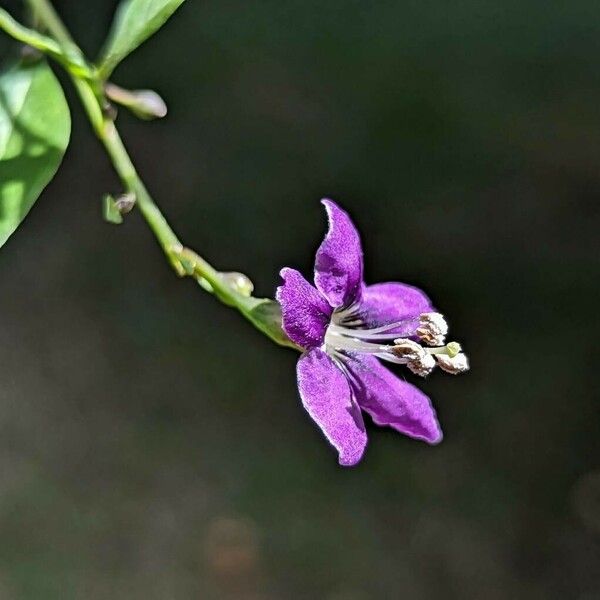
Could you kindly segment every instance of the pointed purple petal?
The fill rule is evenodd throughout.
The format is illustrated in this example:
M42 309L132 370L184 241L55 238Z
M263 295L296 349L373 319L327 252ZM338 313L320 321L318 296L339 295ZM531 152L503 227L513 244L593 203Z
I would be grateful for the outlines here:
M346 377L327 354L319 349L313 349L300 357L297 366L297 374L298 386L304 407L323 432L328 440L339 453L339 463L344 466L352 466L360 461L367 443L367 437L361 413L353 398Z
M361 291L363 271L362 249L358 232L347 213L329 199L321 200L327 211L329 222L329 230L325 238L317 251L315 263L315 285L327 299L332 307L336 308L352 304L357 298Z
M304 348L309 348L321 345L325 336L325 332L330 320L332 309L316 288L315 288L295 269L285 268L279 273L283 279L283 284L277 288L276 297L281 306L282 312L282 323L284 331L293 342Z
M434 311L431 301L420 289L403 283L389 282L364 287L358 311L358 315L367 327L375 327L404 320L417 319L421 313Z
M348 357L346 365L352 375L352 384L359 406L370 414L376 424L384 426L389 426L410 437L425 441L431 444L438 444L442 439L442 433L434 410L428 397L413 385L400 379L380 364L376 358L368 356Z

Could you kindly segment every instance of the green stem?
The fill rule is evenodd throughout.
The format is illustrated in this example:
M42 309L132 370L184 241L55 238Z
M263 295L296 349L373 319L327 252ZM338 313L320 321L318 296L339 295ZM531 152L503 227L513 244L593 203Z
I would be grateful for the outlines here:
M151 197L139 176L132 162L113 121L109 119L105 119L100 129L97 133L109 155L113 165L127 191L134 193L138 207L158 239L165 252L169 253L174 249L182 246L175 234Z
M42 23L58 42L63 46L77 46L66 27L52 5L48 0L27 0L34 13L37 17L40 23Z
M0 28L13 38L23 43L46 53L56 59L62 62L63 58L63 53L60 45L53 39L45 36L20 24L4 9L0 7Z
M73 75L87 79L93 78L93 73L79 48L75 43L51 4L45 0L27 0L38 23L43 24L52 35L54 39L49 41L59 49L57 53L36 45L33 36L29 41L22 39L21 40L49 54L63 65ZM17 24L21 32L27 31L41 39L49 39L36 32Z
M222 301L231 306L235 306L241 313L252 321L249 313L256 300L239 293L223 279L220 273L206 261L196 254L183 246L152 198L137 172L119 134L113 119L106 115L107 101L104 94L102 82L94 74L96 68L90 67L89 72L93 75L84 79L70 68L69 72L91 123L96 134L104 146L118 175L127 191L135 195L138 208L154 234L174 269L182 276L188 274L195 276L204 286L214 292ZM55 39L63 50L72 55L83 58L83 55L59 17L49 0L27 0L39 21Z
M20 25L4 10L0 8L0 28L16 39L39 49L55 59L66 68L73 82L95 133L103 145L126 191L134 195L138 208L161 246L172 266L180 276L192 275L205 290L212 293L226 305L234 307L259 330L278 344L300 350L287 336L282 329L280 307L275 301L251 296L252 285L246 277L238 273L220 273L205 260L188 248L184 247L152 198L136 170L110 114L110 107L105 90L105 84L96 66L89 63L69 33L49 0L26 0L31 8L37 23L52 35L53 39Z

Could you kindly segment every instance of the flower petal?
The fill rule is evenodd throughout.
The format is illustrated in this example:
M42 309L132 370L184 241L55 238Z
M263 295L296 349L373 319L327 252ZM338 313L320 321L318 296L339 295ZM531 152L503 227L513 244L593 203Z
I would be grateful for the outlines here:
M304 348L309 348L321 345L325 336L325 332L330 320L332 309L316 288L311 285L297 270L289 268L283 268L280 273L284 284L278 287L276 297L281 306L282 312L282 325L285 332L292 341Z
M367 443L367 437L361 413L353 398L346 377L325 352L319 349L313 349L300 357L297 366L298 386L304 407L323 432L328 440L338 451L340 464L346 466L354 465L360 461Z
M360 303L357 311L357 315L367 327L375 327L404 320L416 319L421 313L434 311L431 301L420 289L407 284L391 282L364 286Z
M317 251L315 263L315 283L317 287L326 298L331 306L335 308L348 306L356 300L361 291L363 271L362 249L359 234L347 213L329 199L323 199L322 202L327 210L329 221L329 231Z
M413 385L400 379L380 364L378 360L371 356L352 356L344 363L352 375L351 382L359 406L370 414L376 424L384 426L389 426L410 437L435 444L442 440L442 433L434 410L428 397Z

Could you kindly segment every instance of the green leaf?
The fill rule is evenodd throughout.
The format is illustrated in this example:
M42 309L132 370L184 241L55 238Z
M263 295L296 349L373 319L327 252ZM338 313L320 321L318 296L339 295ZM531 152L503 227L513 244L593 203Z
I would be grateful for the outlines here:
M123 220L122 216L119 210L115 200L112 195L106 194L103 198L103 216L104 220L110 223L115 224L121 224Z
M45 61L40 61L33 64L19 64L0 75L0 247L4 244L25 217L35 201L57 171L69 141L71 125L69 109L60 85Z
M100 59L100 71L103 77L107 78L118 64L129 54L159 29L185 0L123 0L118 8L112 25L111 30Z

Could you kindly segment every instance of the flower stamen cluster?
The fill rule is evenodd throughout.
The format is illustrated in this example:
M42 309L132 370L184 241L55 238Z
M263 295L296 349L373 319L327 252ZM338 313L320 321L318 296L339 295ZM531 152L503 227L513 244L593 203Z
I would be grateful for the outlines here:
M349 353L373 355L380 359L393 363L406 365L413 373L422 377L429 375L438 364L442 370L452 374L457 374L468 370L468 359L460 350L460 345L455 342L444 344L448 328L446 321L442 314L435 312L422 313L417 319L407 319L368 329L358 315L352 315L352 309L346 309L342 311L334 311L329 325L326 331L323 348L326 352L340 354ZM423 342L431 347L422 346L419 342Z

